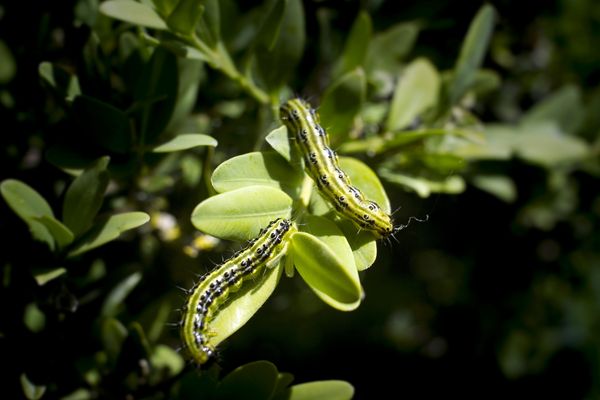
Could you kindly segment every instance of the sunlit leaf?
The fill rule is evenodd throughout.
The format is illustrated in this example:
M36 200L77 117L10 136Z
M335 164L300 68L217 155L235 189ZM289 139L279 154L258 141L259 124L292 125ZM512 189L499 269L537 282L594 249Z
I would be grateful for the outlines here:
M148 214L141 212L128 212L109 216L109 217L95 223L90 230L77 241L74 247L69 254L69 258L83 253L107 243L118 238L120 234L128 230L136 228L148 222L150 218Z
M384 70L390 72L395 72L399 69L402 59L412 50L418 34L419 28L416 23L402 23L393 26L387 30L376 35L372 40L369 46L365 64L365 68L370 77L377 70Z
M317 381L294 385L289 389L288 400L306 400L317 399L340 400L351 400L354 394L354 389L352 385L344 381L330 380L328 381Z
M44 394L46 390L46 385L36 385L30 381L28 377L23 373L20 376L20 380L23 393L28 400L36 400L41 399Z
M39 286L42 286L66 273L66 268L54 268L54 269L39 271L34 274L34 278Z
M257 235L261 227L265 226L271 221L277 218L290 218L292 209L292 200L287 194L280 190L269 186L249 186L219 194L209 198L202 202L193 210L191 218L193 225L198 229L204 232L221 238L235 240L247 240Z
M269 186L280 189L290 194L296 193L301 185L304 175L300 170L293 169L280 155L273 152L253 152L231 158L220 165L215 170L212 176L211 181L216 191L221 193L247 186Z
M168 27L158 14L149 6L138 2L127 0L110 0L103 2L100 6L100 11L104 14L110 17L133 24L155 29L164 30Z
M209 146L213 147L217 146L217 141L210 136L202 134L179 134L167 142L155 147L152 151L156 153L175 152L189 149L200 146Z
M397 85L395 90L386 124L386 129L391 130L398 130L412 123L415 118L430 107L436 104L440 85L440 78L435 68L428 60L420 58L409 64L403 72Z
M353 24L352 28L347 36L344 49L338 62L333 71L332 76L338 77L360 66L364 63L372 32L372 24L371 19L368 13L364 11L360 11Z
M72 231L67 227L53 217L46 215L35 219L39 222L47 229L54 239L59 249L63 249L74 241L74 235Z

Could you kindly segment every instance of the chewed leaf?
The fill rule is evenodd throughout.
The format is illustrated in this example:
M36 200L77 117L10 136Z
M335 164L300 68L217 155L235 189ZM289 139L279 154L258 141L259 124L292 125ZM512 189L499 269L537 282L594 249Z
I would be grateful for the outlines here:
M390 213L390 203L382 184L373 170L362 162L354 158L348 157L340 157L339 159L340 167L350 176L352 183L362 191L366 197L378 203L378 204L386 213Z
M191 217L192 223L196 228L204 232L221 238L235 240L246 240L256 236L261 226L265 226L275 218L290 218L292 209L292 200L287 194L280 190L269 186L248 186L220 194L207 199L198 205L194 210Z
M280 189L292 195L296 194L300 187L304 175L301 171L293 169L281 156L273 152L253 152L234 157L226 161L217 167L214 172L211 179L214 188L220 193L229 191L248 186L268 186Z
M156 153L175 152L201 146L209 146L213 147L217 146L217 141L213 137L202 134L180 134L167 142L155 147L152 151Z
M362 290L354 262L348 263L348 256L338 256L337 252L347 253L346 249L333 248L323 241L311 234L303 232L298 232L292 236L291 245L292 255L296 268L302 277L317 294L331 306L343 311L348 311L356 308L360 303L362 296Z

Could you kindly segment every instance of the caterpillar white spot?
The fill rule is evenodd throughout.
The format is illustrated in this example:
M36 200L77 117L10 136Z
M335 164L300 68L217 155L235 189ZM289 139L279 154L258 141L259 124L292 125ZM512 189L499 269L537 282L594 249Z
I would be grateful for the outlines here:
M269 262L280 255L284 248L292 223L285 219L276 219L263 229L258 237L250 241L246 248L236 253L229 259L199 280L192 289L188 291L189 295L183 308L183 317L180 324L180 333L185 347L193 360L199 365L206 363L213 357L217 343L211 342L211 322L220 307L227 299L230 293L238 291L245 282L259 276Z
M305 161L305 169L308 175L313 179L324 198L343 216L349 219L361 228L371 231L379 237L386 237L394 233L394 225L391 216L383 211L376 202L365 198L361 191L352 185L348 176L339 166L337 154L329 146L329 138L324 129L320 126L318 113L305 101L297 98L288 101L280 107L280 118L287 128L291 138L295 138L296 145L302 154Z

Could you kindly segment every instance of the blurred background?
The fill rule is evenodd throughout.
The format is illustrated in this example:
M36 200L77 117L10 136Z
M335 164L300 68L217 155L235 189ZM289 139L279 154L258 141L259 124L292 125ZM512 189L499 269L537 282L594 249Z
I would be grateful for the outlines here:
M367 297L356 311L342 314L320 301L298 277L282 280L273 296L247 324L220 347L220 366L224 374L247 362L264 359L295 375L295 382L339 378L354 384L357 398L426 398L451 395L463 398L535 398L600 399L600 245L600 4L593 0L493 1L496 22L482 68L493 71L497 84L474 99L468 109L483 129L514 129L537 105L536 117L556 124L583 149L565 162L560 156L573 142L558 142L551 155L530 155L545 144L543 135L506 159L469 159L466 167L444 171L445 178L464 177L465 185L458 190L432 190L426 194L383 180L398 222L430 216L427 222L414 223L396 235L397 241L379 242L377 264L360 275ZM77 393L90 398L166 398L173 383L168 377L140 374L136 356L158 346L165 355L157 365L178 365L169 351L180 346L177 329L165 325L177 321L183 298L176 286L190 287L193 280L229 255L238 246L201 235L189 222L192 208L211 193L207 179L213 167L228 158L263 146L262 137L277 125L239 88L200 61L176 62L179 80L169 83L168 68L159 85L178 88L179 101L147 137L160 138L171 132L189 129L216 137L220 145L164 155L125 151L104 134L104 113L80 103L74 111L69 96L75 84L87 95L136 118L140 89L135 79L149 76L147 53L136 29L98 14L98 0L0 2L0 179L17 178L38 191L58 214L71 176L63 172L110 153L110 180L100 212L140 210L150 214L150 222L93 251L68 259L32 238L26 226L4 202L0 202L1 278L0 350L6 398L22 398L22 376L48 389L45 398L59 398ZM306 41L301 61L287 82L293 91L315 99L329 83L329 72L360 9L368 10L376 33L400 23L414 24L418 32L404 62L425 56L440 72L454 67L470 24L483 1L367 1L303 1ZM130 355L111 355L110 327L106 317L128 332L124 343ZM232 16L255 15L262 1L223 2ZM499 188L468 177L483 173L503 177ZM245 47L230 25L222 28L233 50ZM392 95L379 90L372 99L389 99Z

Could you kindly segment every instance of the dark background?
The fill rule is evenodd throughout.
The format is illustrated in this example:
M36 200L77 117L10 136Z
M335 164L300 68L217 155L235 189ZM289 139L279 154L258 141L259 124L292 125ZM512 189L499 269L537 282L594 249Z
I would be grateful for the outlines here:
M274 296L247 325L220 347L220 363L225 373L249 361L265 358L296 377L296 382L325 379L344 379L356 386L356 399L455 396L462 398L597 398L600 394L600 262L600 202L598 179L575 171L576 204L547 230L532 226L524 215L524 208L550 191L543 171L515 159L496 167L515 180L519 197L510 205L472 187L456 196L435 194L425 200L391 185L386 186L398 220L429 215L427 223L415 223L397 235L398 242L378 243L378 262L361 276L367 298L358 310L350 313L337 312L320 302L300 279L283 279ZM5 283L0 292L0 352L5 371L2 381L11 398L18 398L20 372L49 384L64 396L79 379L76 365L98 349L98 338L92 334L101 297L93 295L104 292L133 270L143 270L143 283L129 296L122 320L137 320L147 305L164 296L181 301L172 287L189 282L198 265L221 257L217 250L199 261L181 256L181 242L166 243L149 258L140 256L141 237L115 242L69 266L69 278L38 289L32 279L28 267L48 263L52 256L40 243L32 242L25 226L2 201L0 205L1 268ZM501 89L477 104L476 110L482 121L508 121L566 83L580 87L585 103L597 97L600 77L600 7L593 0L511 1L493 2L499 16L484 66L499 72L503 82ZM43 158L46 146L65 130L73 130L38 77L37 68L41 61L59 62L77 71L81 66L81 51L90 34L90 27L73 25L75 1L4 2L0 2L0 37L12 51L18 67L15 79L0 86L14 97L14 107L0 106L0 178L19 178L43 194L57 211L62 199L56 194L69 178ZM373 17L375 32L401 21L419 20L423 27L412 55L427 55L439 69L452 68L471 19L483 3L476 1L453 2L432 0L363 2ZM314 84L318 56L316 11L325 8L334 13L334 26L342 39L360 6L359 1L306 1L308 47L292 86L298 90ZM189 214L205 193L178 188L164 194L185 234L190 236ZM33 334L22 324L24 307L34 300L47 315L45 331ZM83 288L75 283L85 276L94 258L101 256L109 271L103 279ZM89 91L116 104L127 102L127 95L113 94L105 82L83 81ZM163 333L161 342L177 348L177 331ZM214 93L200 92L197 109L209 104ZM511 52L514 61L506 65L497 55L502 49ZM536 61L540 51L550 52L543 64ZM225 147L224 151L229 157L242 151ZM588 138L597 138L597 130L581 133Z

